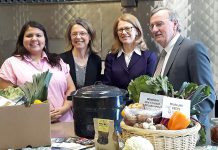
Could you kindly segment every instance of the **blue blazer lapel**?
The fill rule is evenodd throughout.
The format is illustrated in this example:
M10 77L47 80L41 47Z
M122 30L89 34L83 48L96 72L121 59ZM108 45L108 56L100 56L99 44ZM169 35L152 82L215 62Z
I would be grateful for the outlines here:
M117 58L117 64L121 64L122 68L124 68L124 70L128 72L127 66L125 60L123 52L120 57Z
M174 46L172 50L166 65L163 76L166 76L167 75L169 71L171 66L172 66L173 63L180 48L180 44L181 44L184 38L181 36L180 36Z
M131 69L134 65L140 58L139 54L138 56L135 52L133 52L132 57L129 64L128 69Z

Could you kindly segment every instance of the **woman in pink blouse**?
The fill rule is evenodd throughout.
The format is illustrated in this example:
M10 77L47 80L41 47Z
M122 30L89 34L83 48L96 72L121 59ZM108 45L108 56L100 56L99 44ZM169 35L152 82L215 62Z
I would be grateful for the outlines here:
M12 56L5 60L0 70L0 88L5 88L11 85L19 86L23 84L27 81L32 83L32 75L44 72L49 70L52 74L48 89L48 98L50 105L50 111L51 121L54 122L62 121L65 122L71 122L73 119L73 115L71 109L73 103L65 98L72 93L71 92L75 90L75 86L69 73L69 66L63 62L61 58L57 54L53 54L49 52L48 43L48 39L46 31L44 27L40 24L34 21L28 21L22 28L20 33L16 44L16 48Z

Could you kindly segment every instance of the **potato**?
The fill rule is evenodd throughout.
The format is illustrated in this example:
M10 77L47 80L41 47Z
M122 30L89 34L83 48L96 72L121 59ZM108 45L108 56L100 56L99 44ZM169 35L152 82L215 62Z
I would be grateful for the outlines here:
M142 123L146 121L147 120L147 116L145 115L140 114L138 115L137 116L137 121L140 123Z
M153 124L153 118L146 118L146 122L152 124Z
M124 121L126 125L133 126L136 122L137 124L137 118L136 117L134 118L124 118Z

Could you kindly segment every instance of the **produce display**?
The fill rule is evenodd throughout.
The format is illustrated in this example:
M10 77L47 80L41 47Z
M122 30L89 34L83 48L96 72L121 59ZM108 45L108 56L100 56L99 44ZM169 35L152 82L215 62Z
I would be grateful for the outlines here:
M0 89L0 96L1 96L7 99L11 100L15 102L15 104L24 104L25 106L29 106L32 104L38 104L42 102L47 100L47 95L48 85L50 81L52 75L53 74L48 71L47 71L40 74L33 75L33 81L31 82L27 82L23 85L15 87L11 86L8 87L4 89Z
M128 86L128 90L130 98L131 99L136 103L139 102L139 97L141 92L156 94L161 95L165 95L171 97L179 98L184 99L191 100L191 108L194 114L194 110L197 110L196 106L210 95L210 87L206 85L198 85L194 83L184 82L179 91L175 91L171 83L169 82L167 76L163 77L159 76L155 78L154 77L150 77L146 75L143 75L131 81Z
M200 113L198 105L200 103L204 100L210 96L210 87L206 85L198 85L194 83L184 82L181 87L179 91L175 91L171 83L169 82L167 76L163 77L159 76L155 78L147 76L148 75L142 75L129 83L128 90L130 98L131 99L136 103L140 102L139 101L139 97L141 92L156 94L161 95L165 95L171 97L183 99L191 100L191 115L195 115L199 113Z
M174 90L173 85L169 82L167 77L163 77L159 76L155 78L143 75L131 81L128 87L129 97L135 102L127 106L122 110L121 114L126 125L147 130L179 130L193 127L194 125L192 118L188 118L182 111L175 111L170 118L162 118L162 112L155 111L145 109L145 104L139 102L140 94L141 92L154 94L157 95L162 95L179 99L183 99L189 101L189 99L191 104L190 111L190 116L200 113L198 105L204 100L209 97L210 93L210 87L206 85L198 85L194 83L184 82L179 91ZM199 133L201 138L201 142L204 143L206 139L205 138L205 132L202 127Z
M125 124L131 126L139 128L154 130L178 130L187 128L190 124L191 123L191 119L186 117L182 112L178 111L174 112L170 119L164 118L161 117L161 114L157 114L154 112L149 111L144 109L143 104L138 103L134 103L124 108L121 113L124 119Z
M29 106L34 103L34 101L38 99L38 100L45 101L47 100L47 96L48 88L49 83L52 76L52 75L53 74L48 71L47 71L40 74L33 75L33 81L31 82L26 82L24 85L20 86L21 89L25 94L24 98L22 100L26 106Z

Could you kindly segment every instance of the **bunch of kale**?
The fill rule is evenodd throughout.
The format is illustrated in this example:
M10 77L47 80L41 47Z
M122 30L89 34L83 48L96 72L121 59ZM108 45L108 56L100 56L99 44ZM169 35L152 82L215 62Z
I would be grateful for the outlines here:
M150 77L146 75L141 75L143 76L138 77L130 82L128 86L128 90L130 98L131 99L136 103L139 102L140 92L151 93L153 94L164 95L171 97L185 99L191 100L191 115L195 115L196 114L200 112L197 108L198 104L210 96L210 87L206 85L198 85L194 83L184 82L181 87L179 91L175 91L172 84L169 82L168 77L164 76L164 77L159 76L155 78L154 77Z

